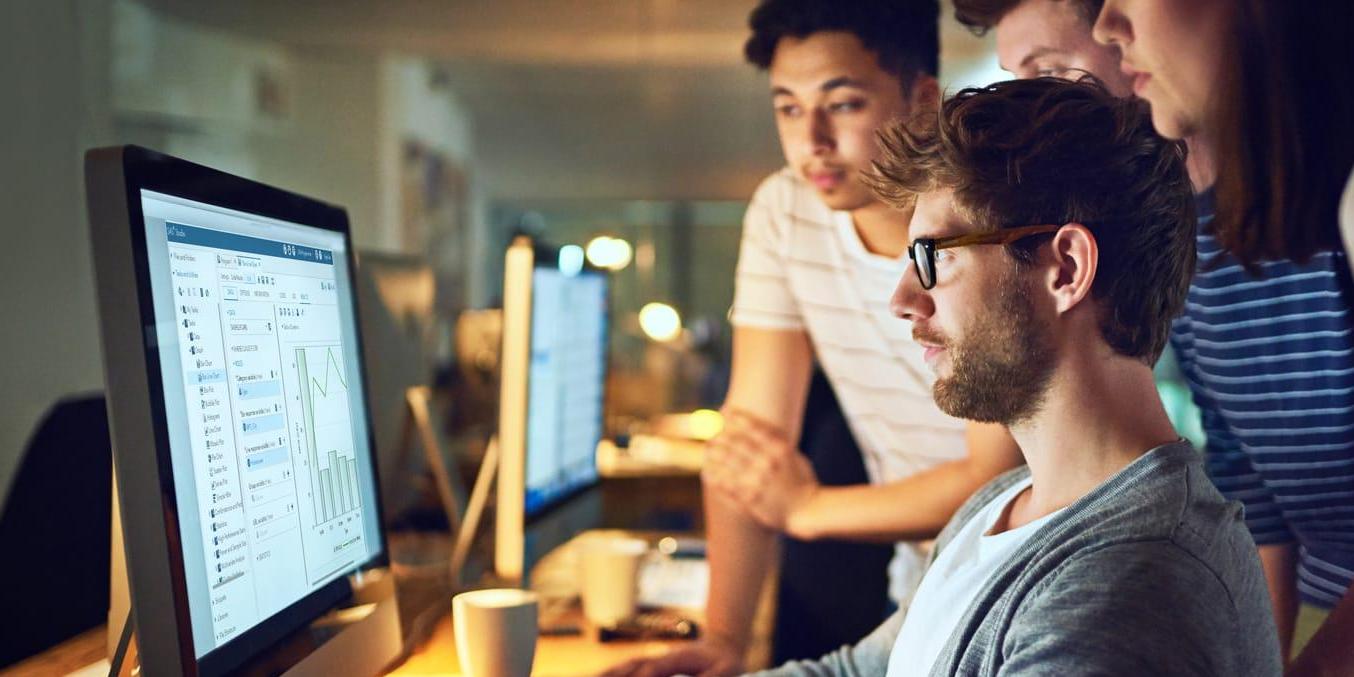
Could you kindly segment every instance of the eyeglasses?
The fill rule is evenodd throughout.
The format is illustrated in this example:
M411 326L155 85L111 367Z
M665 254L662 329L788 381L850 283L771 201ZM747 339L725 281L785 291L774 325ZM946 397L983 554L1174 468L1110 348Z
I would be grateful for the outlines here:
M909 255L913 262L923 289L928 291L936 285L935 252L944 249L974 245L1007 244L1032 236L1059 230L1063 226L1048 224L999 229L994 231L977 233L941 238L919 238L914 240L909 247Z

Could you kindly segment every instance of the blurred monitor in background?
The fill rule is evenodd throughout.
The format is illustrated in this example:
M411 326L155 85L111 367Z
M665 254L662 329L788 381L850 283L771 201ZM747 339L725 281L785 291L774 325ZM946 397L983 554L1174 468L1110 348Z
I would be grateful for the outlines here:
M361 327L364 337L364 358L368 366L372 419L382 487L384 513L388 522L396 522L419 500L426 464L423 454L402 444L402 433L408 413L405 394L409 388L433 383L435 368L433 337L436 328L435 307L435 277L432 268L420 257L380 252L359 252L357 260L357 286Z
M431 349L431 333L434 328L434 312L436 297L436 281L434 271L424 258L419 256L372 251L361 251L358 256L359 274L372 282L380 302L395 321L396 325L410 338Z
M600 525L600 495L594 489L598 481L596 448L603 435L605 378L607 373L609 278L606 272L585 268L582 260L558 255L553 249L534 247L530 238L518 237L505 256L503 338L498 442L501 456L498 479L495 568L500 578L524 583L534 561L581 530Z

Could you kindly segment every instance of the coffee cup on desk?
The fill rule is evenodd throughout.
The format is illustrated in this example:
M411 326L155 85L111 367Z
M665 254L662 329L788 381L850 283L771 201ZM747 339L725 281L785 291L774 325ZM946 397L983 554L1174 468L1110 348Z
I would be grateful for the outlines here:
M648 543L642 539L619 537L592 538L580 543L580 591L585 618L595 626L609 628L634 616L638 609L638 590L640 566L649 549Z
M536 593L515 589L488 589L461 593L453 598L453 622L457 653L463 675L470 677L529 677L532 667L538 631L538 604Z

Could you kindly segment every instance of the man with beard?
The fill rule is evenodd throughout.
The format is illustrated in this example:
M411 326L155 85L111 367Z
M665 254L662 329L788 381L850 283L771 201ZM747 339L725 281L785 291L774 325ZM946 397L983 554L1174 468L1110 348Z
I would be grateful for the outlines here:
M885 133L874 186L887 203L915 209L910 227L913 268L900 281L891 304L896 315L910 321L936 379L933 395L941 409L958 417L1007 425L1025 453L1028 467L1006 473L979 491L945 528L908 613L896 615L865 640L811 663L786 664L779 675L938 674L1279 675L1279 651L1261 567L1238 505L1222 498L1204 474L1200 456L1174 432L1158 397L1150 370L1184 301L1195 259L1192 199L1181 147L1156 136L1144 104L1111 96L1099 84L1042 78L961 91L943 105L936 129L899 126Z
M1354 399L1354 290L1348 274L1349 253L1334 245L1314 252L1305 262L1294 251L1252 266L1227 248L1214 220L1214 158L1201 133L1185 135L1196 196L1198 270L1186 299L1185 312L1174 321L1169 343L1199 411L1207 473L1224 496L1241 502L1266 575L1284 656L1294 656L1289 674L1317 674L1322 664L1340 674L1354 674L1354 652L1347 649L1354 627L1354 513ZM1121 64L1120 45L1132 39L1128 18L1144 10L1189 10L1200 3L1113 3L1105 14L1106 44L1097 43L1092 33L1105 0L954 0L955 18L978 34L993 32L1001 67L1022 79L1047 74L1076 79L1089 72L1119 96L1133 95L1134 73L1150 105L1166 109L1208 97L1186 96L1161 82L1148 83L1141 64ZM1169 14L1150 23L1178 29L1196 49L1203 38ZM1171 53L1161 70L1170 78L1185 72ZM1169 48L1176 42L1168 37L1153 43ZM1154 102L1151 93L1176 92ZM1191 53L1214 55L1218 49L1205 48Z
M891 603L906 608L927 556L917 541L933 538L974 490L1021 461L1018 448L1002 426L966 422L942 413L930 396L930 378L919 347L905 325L890 316L886 299L907 265L908 215L884 204L861 180L879 154L876 132L888 122L934 111L937 101L939 3L935 0L762 0L749 17L748 60L768 73L771 106L787 166L766 179L751 198L744 224L731 321L734 327L731 381L724 405L725 429L709 446L703 475L710 570L706 636L689 646L660 658L617 666L610 674L649 677L682 673L713 677L741 672L757 600L782 534L804 542L825 539L897 543L889 570ZM871 483L824 487L797 446L811 371L816 361L828 378L863 457Z

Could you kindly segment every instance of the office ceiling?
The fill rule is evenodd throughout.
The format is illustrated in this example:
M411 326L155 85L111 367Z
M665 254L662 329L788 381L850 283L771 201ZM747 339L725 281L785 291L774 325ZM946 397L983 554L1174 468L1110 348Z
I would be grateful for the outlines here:
M428 57L443 63L451 85L473 114L478 172L492 194L503 199L746 199L758 180L780 163L762 74L742 62L741 52L750 0L235 0L143 0L143 4L195 23L301 48L389 51ZM990 45L967 34L949 19L943 21L946 66L952 75L990 62Z

